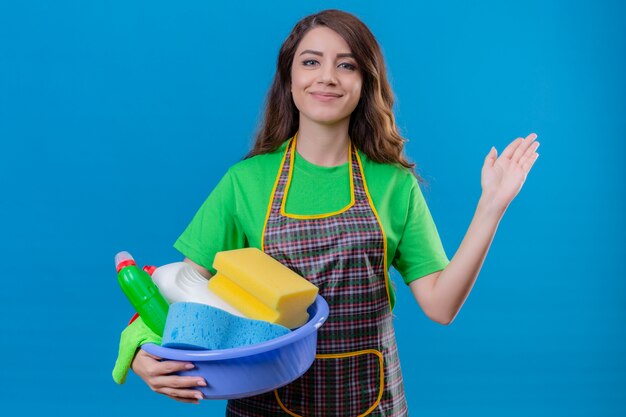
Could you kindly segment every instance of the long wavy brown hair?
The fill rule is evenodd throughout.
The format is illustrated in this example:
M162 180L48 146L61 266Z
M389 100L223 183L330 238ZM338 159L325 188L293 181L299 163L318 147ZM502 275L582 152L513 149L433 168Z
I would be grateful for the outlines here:
M423 180L414 171L415 164L408 161L403 153L405 139L399 134L392 109L394 100L393 93L389 84L382 52L373 34L363 22L353 15L339 10L325 10L304 18L298 22L280 48L275 75L266 99L264 116L251 151L247 154L246 158L275 151L284 141L293 136L299 129L299 112L293 101L291 94L291 71L295 53L300 42L308 31L319 26L325 26L339 34L347 43L362 73L363 81L360 99L350 118L349 129L349 136L353 144L371 160L382 163L397 163L412 170L419 180Z

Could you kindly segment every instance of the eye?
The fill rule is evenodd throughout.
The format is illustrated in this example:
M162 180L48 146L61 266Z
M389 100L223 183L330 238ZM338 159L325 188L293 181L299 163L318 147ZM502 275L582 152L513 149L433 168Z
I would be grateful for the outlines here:
M314 59L309 59L302 61L302 63L305 66L312 66L318 64L318 61Z
M350 71L355 71L356 69L356 65L349 63L346 62L344 63L339 64L339 67L346 69Z

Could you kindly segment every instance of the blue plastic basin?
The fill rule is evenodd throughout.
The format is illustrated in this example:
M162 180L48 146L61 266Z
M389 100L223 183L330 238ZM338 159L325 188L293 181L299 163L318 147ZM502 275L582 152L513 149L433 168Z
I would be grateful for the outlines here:
M248 397L268 392L290 383L304 374L314 361L316 351L317 331L327 319L329 311L327 303L319 294L308 310L310 318L304 325L287 334L263 343L237 348L217 350L189 350L166 348L150 343L142 345L142 350L167 360L192 361L196 366L193 370L177 372L180 376L201 376L207 381L207 387L197 387L207 399L231 399Z

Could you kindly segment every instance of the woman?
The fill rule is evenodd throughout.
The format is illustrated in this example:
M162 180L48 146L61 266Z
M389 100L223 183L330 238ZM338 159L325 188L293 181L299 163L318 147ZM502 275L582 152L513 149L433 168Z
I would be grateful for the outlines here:
M392 111L393 97L378 44L368 28L353 15L329 9L307 17L298 22L280 49L275 77L269 95L263 124L249 157L232 167L213 191L175 245L200 272L210 279L213 255L218 251L248 246L256 246L317 285L330 306L330 317L318 334L318 354L312 367L302 378L274 392L245 399L228 401L227 416L404 416L408 414L392 322L394 295L387 273L390 263L398 269L428 318L445 325L454 319L472 288L499 223L509 203L517 195L537 157L536 134L512 141L498 159L495 147L487 154L482 171L482 194L468 232L451 262L447 259L412 168L402 153L404 141L398 134ZM191 364L165 361L138 350L131 368L154 390L179 401L196 402L202 395L191 387L207 384L200 378L169 375Z

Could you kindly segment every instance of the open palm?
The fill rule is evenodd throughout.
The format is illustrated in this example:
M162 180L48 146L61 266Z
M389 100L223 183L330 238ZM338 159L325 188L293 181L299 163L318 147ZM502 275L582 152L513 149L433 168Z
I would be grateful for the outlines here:
M497 155L497 150L493 147L485 159L481 175L481 184L484 196L492 206L505 209L520 191L530 171L538 156L537 149L540 143L536 141L537 135L532 133L525 138L520 137L516 139L507 146L499 157Z

